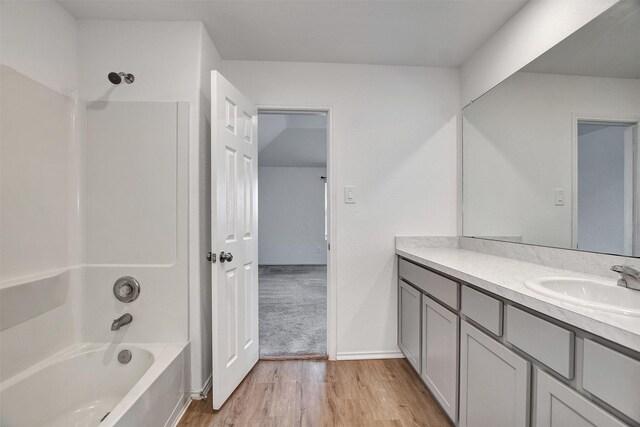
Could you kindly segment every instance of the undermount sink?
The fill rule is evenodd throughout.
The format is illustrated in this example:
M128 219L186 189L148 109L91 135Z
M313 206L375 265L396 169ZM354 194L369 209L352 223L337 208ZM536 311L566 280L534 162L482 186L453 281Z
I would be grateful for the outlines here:
M633 290L618 286L614 280L591 278L549 277L544 277L525 281L525 286L536 293L578 305L610 312L640 317L640 291Z

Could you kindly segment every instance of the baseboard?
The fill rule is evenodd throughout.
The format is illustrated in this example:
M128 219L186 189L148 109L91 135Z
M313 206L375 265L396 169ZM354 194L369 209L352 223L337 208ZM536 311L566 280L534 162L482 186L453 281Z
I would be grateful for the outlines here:
M198 391L199 390L192 390L190 394L192 400L201 400L205 399L211 389L212 385L212 375L210 375L206 381L202 390Z
M403 358L405 357L403 353L399 351L372 351L370 352L338 352L337 355L336 360L362 360L385 359L390 359Z

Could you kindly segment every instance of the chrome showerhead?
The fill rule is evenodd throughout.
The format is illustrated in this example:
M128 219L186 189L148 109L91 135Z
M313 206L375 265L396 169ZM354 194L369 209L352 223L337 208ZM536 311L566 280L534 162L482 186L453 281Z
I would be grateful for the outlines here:
M133 74L121 72L119 73L114 72L110 72L108 75L108 79L112 84L117 85L121 84L123 79L128 84L130 84L134 82L135 78Z

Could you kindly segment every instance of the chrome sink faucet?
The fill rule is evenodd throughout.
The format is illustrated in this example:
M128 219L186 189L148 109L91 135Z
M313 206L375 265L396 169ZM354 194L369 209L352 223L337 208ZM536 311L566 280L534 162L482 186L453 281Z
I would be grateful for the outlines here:
M126 325L132 322L133 318L131 314L127 313L126 313L121 316L113 321L111 327L111 331L115 331L119 330L122 326Z
M618 281L618 286L620 286L635 290L640 290L640 271L628 266L619 265L615 265L611 267L612 271L619 273L622 277Z

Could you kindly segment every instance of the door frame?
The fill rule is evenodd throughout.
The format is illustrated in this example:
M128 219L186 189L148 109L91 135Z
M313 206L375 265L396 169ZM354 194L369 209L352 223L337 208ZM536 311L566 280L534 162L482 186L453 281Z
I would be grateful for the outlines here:
M264 112L281 112L285 114L298 112L319 113L325 113L327 118L327 140L326 144L327 154L328 227L327 250L327 353L330 360L336 360L337 356L337 258L337 179L337 152L335 144L332 106L309 106L273 105L257 104L258 115Z
M571 221L571 249L581 250L577 248L578 240L578 143L579 141L578 128L580 122L604 123L612 123L627 124L631 126L635 126L634 138L633 143L634 147L634 155L632 160L635 166L633 169L640 169L640 159L638 159L640 148L640 118L629 116L613 116L594 114L585 114L573 113L571 125L572 126L571 167L571 186L572 190L571 207L572 212ZM632 253L631 257L640 249L636 241L637 232L636 227L640 219L640 209L633 208L631 221L632 225ZM633 182L635 187L632 191L634 197L640 197L639 171L634 170Z

